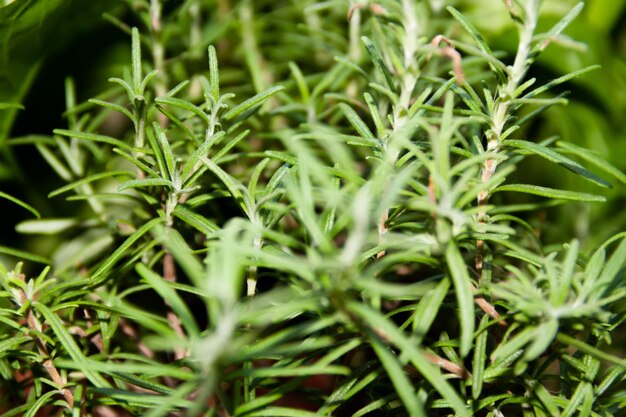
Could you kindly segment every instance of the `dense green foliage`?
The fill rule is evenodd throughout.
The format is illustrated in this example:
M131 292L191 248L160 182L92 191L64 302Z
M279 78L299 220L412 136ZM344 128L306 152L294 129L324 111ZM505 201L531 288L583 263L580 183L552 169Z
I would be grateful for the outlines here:
M73 18L82 2L17 0L0 9L4 58L0 86L4 85L0 136L2 177L20 190L0 190L1 205L31 217L13 225L19 234L0 242L0 403L2 416L64 413L70 415L360 416L364 415L611 416L625 408L626 361L618 345L624 316L626 245L623 214L592 231L597 221L615 213L616 199L624 195L625 174L617 167L580 143L589 131L557 125L564 120L604 121L619 133L619 109L626 107L624 97L598 85L598 79L619 82L623 62L565 68L563 57L586 56L583 46L563 32L579 18L592 22L597 6L545 0L491 2L396 0L365 1L127 0L85 9L84 20ZM33 35L42 49L51 30L45 19L63 20L79 37L103 10L111 25L128 36L121 69L112 53L104 76L97 63L82 59L78 73L103 76L86 86L66 78L63 124L43 133L14 117L38 100L25 97L36 76L53 66L20 48ZM568 117L566 87L583 93L592 88L604 108L578 100ZM32 167L15 156L26 149L38 151Z

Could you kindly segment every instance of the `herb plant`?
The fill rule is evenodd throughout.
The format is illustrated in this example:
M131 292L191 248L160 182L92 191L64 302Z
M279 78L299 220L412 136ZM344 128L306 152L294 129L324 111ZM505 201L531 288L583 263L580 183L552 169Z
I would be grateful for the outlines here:
M563 32L584 7L578 3L551 28L538 30L541 0L502 1L518 32L516 54L510 57L495 51L461 10L432 1L189 1L130 0L104 17L129 36L130 54L124 71L109 78L110 86L95 97L80 103L73 79L65 80L65 124L47 135L27 135L7 140L9 147L35 147L63 184L46 195L68 209L62 218L40 216L37 206L1 191L2 204L18 204L38 217L16 224L20 234L62 236L62 241L42 255L2 245L0 269L0 381L2 416L34 415L385 416L468 415L503 416L612 416L624 408L626 361L611 345L624 318L626 232L615 234L589 253L568 235L557 246L543 243L535 214L563 204L596 204L605 200L603 189L624 184L623 172L563 138L535 136L533 128L547 109L568 103L560 86L597 68L593 65L542 83L527 75L538 58L556 42L568 44ZM595 194L529 182L518 174L531 160L550 165L555 177L566 170L598 188Z

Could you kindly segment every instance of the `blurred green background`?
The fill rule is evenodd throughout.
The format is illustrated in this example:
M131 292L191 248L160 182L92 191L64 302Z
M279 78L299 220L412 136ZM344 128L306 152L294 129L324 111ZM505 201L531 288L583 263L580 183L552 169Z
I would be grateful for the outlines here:
M8 146L7 139L35 134L50 134L53 128L66 126L62 116L65 107L64 80L69 75L76 80L79 101L84 100L107 88L107 77L119 75L129 59L129 36L101 17L104 12L113 14L130 24L134 23L126 0L4 0L5 7L0 7L0 102L23 103L25 110L0 110L0 190L25 200L41 211L44 217L61 217L77 207L57 199L52 201L45 198L49 191L62 184L32 146ZM557 93L570 90L569 105L551 108L523 132L531 140L541 140L553 135L599 153L622 171L626 171L626 0L588 0L582 13L565 32L572 40L565 45L552 44L528 74L542 83L591 64L601 64L602 68L564 85ZM598 190L564 170L554 170L554 165L539 158L530 158L514 175L529 183L603 194L610 200L605 204L569 204L549 209L528 219L542 229L542 240L546 243L561 243L575 237L582 240L584 250L588 251L613 234L626 229L626 185L615 183L613 190ZM431 6L446 14L445 6L453 5L467 15L482 32L494 50L503 51L505 63L512 59L517 41L516 31L501 0L430 0ZM15 224L30 217L30 213L0 198L0 244L42 254L58 243L59 237L25 237L15 233ZM544 0L539 30L551 26L576 4L577 0ZM298 0L253 0L257 16L282 7L302 7ZM164 3L167 10L183 4L183 0L169 0ZM339 9L337 22L347 26L344 12ZM223 35L237 37L236 29L226 27ZM335 1L348 12L349 1ZM210 9L217 1L206 0Z

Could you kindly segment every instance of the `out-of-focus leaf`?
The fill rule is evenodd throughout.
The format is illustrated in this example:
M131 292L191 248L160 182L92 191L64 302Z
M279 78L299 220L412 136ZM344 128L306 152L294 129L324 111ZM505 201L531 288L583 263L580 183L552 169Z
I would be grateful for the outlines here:
M84 226L93 225L93 222L91 223L72 218L48 218L50 219L34 220L27 220L18 224L16 227L17 232L27 234L40 234L55 235L63 232L71 228L83 225Z
M8 255L21 259L28 260L39 263L45 264L49 264L51 262L48 259L34 254L11 248L3 246L0 246L0 253Z
M74 131L63 129L55 129L54 133L59 135L91 141L96 142L108 143L119 148L124 149L131 151L135 150L134 148L126 143L114 138L108 136L84 132Z
M13 103L0 103L0 110L9 109L22 109L24 108L21 104Z
M114 7L116 2L81 0L20 0L0 8L0 102L18 103L22 101L39 71L43 60L62 49L75 39L79 39L87 31L92 30L98 22L104 22L101 17L101 13ZM16 107L0 113L0 147L2 147L16 115Z

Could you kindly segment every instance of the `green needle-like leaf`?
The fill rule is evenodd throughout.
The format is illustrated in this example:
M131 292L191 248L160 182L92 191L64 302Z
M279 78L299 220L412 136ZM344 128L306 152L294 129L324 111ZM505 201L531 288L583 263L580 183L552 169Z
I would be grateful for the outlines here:
M70 191L80 187L83 185L102 179L121 176L133 177L132 173L128 171L110 171L96 174L86 177L80 180L76 181L54 190L48 194L48 198L52 198L68 191Z
M480 33L463 14L453 7L449 6L448 5L447 9L453 16L463 27L473 39L477 45L482 51L488 55L494 55L484 38Z
M44 393L32 403L27 405L30 407L27 412L23 414L23 417L35 417L42 407L47 404L52 402L51 398L55 395L59 395L59 392L55 390Z
M139 95L141 82L143 78L142 74L141 53L140 37L138 29L134 26L132 29L132 75L133 87L135 95Z
M508 191L531 194L554 199L559 199L589 202L602 202L607 201L605 197L592 194L563 190L555 189L539 186L527 184L509 184L500 186L493 190L494 193Z
M116 1L56 0L0 0L0 211L5 222L0 229L0 393L0 417L97 414L265 417L471 416L608 417L625 409L626 360L620 343L626 295L626 241L619 201L624 193L620 187L595 195L586 182L602 187L625 184L619 116L624 113L622 64L614 46L625 0L584 2L577 0L563 10L540 0L504 0L499 14L481 2L400 0L302 1L125 0L123 9ZM128 55L114 37L98 36L100 14L127 38ZM57 97L55 75L67 76L69 69L76 81L65 79L65 97ZM574 67L602 61L605 71L581 77L598 66ZM592 209L578 203L610 200L610 204ZM559 136L578 144L594 142L592 151L560 140ZM584 34L587 46L569 36ZM538 75L549 66L550 80ZM576 212L562 216L566 204Z
M554 87L586 73L598 69L602 67L599 65L593 65L570 73L553 80L546 84L545 84L526 94L523 98L526 99L534 97Z
M598 168L600 170L612 176L621 182L621 183L626 185L626 174L602 158L594 152L588 149L583 148L567 142L559 141L555 144L558 146L582 159Z
M190 225L202 233L208 236L212 235L216 233L220 230L218 226L214 223L206 218L194 212L187 208L182 205L177 205L173 213L174 215Z
M207 126L210 125L210 120L207 114L201 109L197 106L185 100L174 97L166 96L164 97L157 97L155 100L156 103L161 106L166 105L174 107L190 112L201 119Z
M346 117L350 123L359 134L364 138L370 139L375 137L365 123L351 107L343 103L340 103L339 106Z
M167 170L167 176L171 181L178 177L176 170L176 165L174 156L168 139L163 129L155 122L153 125L155 136L158 141L160 146L160 150L163 156L165 163L165 167Z
M129 248L138 240L158 224L163 222L160 218L156 218L147 222L138 229L121 244L100 266L92 275L91 278L94 283L98 283L105 279L107 275L120 258L128 254Z
M219 132L214 135L206 140L192 153L184 164L182 168L181 178L185 184L190 178L194 174L198 168L198 165L202 165L201 163L201 159L207 157L207 155L212 146L223 138L225 134L224 132Z
M41 314L45 319L45 322L51 327L58 339L60 344L67 352L73 361L80 367L80 363L85 363L87 359L82 352L67 329L65 325L54 311L50 310L47 306L36 301L33 305ZM99 373L86 369L82 369L82 371L92 384L97 387L109 387L110 385Z
M90 141L97 142L106 143L117 147L123 149L130 151L135 151L136 149L126 143L114 138L108 136L84 132L77 131L73 131L62 129L54 129L53 133L58 135Z
M44 257L34 254L20 250L9 247L3 246L0 245L0 253L1 253L15 257L19 259L28 260L38 263L48 265L52 262L50 260Z
M352 302L348 304L348 308L365 322L379 333L384 335L383 337L399 348L407 358L430 384L444 397L459 416L470 417L471 414L461 399L452 387L428 361L421 351L388 319L379 313L364 305L359 303Z
M3 198L8 200L16 204L29 211L37 218L41 218L41 216L38 211L31 206L24 202L12 196L1 191L0 192L0 198Z
M382 74L390 91L394 93L396 92L396 88L391 74L380 53L372 41L368 37L364 36L361 39L370 57L378 71Z
M470 278L464 261L455 242L450 240L447 246L445 255L446 261L455 290L458 304L458 314L461 334L460 339L460 352L462 357L466 357L472 346L473 335L474 331L474 308L473 297Z
M195 338L199 336L200 331L195 320L195 319L185 303L176 292L175 290L171 288L163 278L152 271L142 264L137 264L136 269L139 274L163 299L177 314L180 319L183 326L187 331L190 337Z
M110 110L116 111L121 113L128 117L131 121L136 122L136 118L129 110L122 106L114 103L107 102L102 100L94 99L90 99L89 102L95 104L99 105L106 108Z
M543 145L527 141L517 140L505 140L504 145L514 147L530 153L535 154L553 162L557 163L563 167L579 175L594 184L609 188L612 187L610 183L594 174L576 162Z
M122 183L118 188L119 191L122 191L133 188L156 187L166 187L172 189L174 188L173 183L169 180L158 178L147 178L149 179L133 180L127 181Z
M284 89L284 86L276 86L268 89L243 102L227 111L222 117L225 120L232 120L238 117L241 118L245 118L254 112L273 95Z
M370 340L371 345L386 371L400 398L405 406L411 417L425 416L424 409L417 396L397 357L390 353L387 347L383 345L377 337L373 336Z
M474 348L474 353L472 365L472 397L476 400L482 397L481 396L484 382L484 374L486 358L486 351L489 332L485 328L489 318L486 314L481 320L479 331Z
M218 64L216 49L213 45L210 45L208 49L209 61L209 66L210 74L209 79L211 87L211 93L214 101L216 104L219 100L220 92L220 86Z

